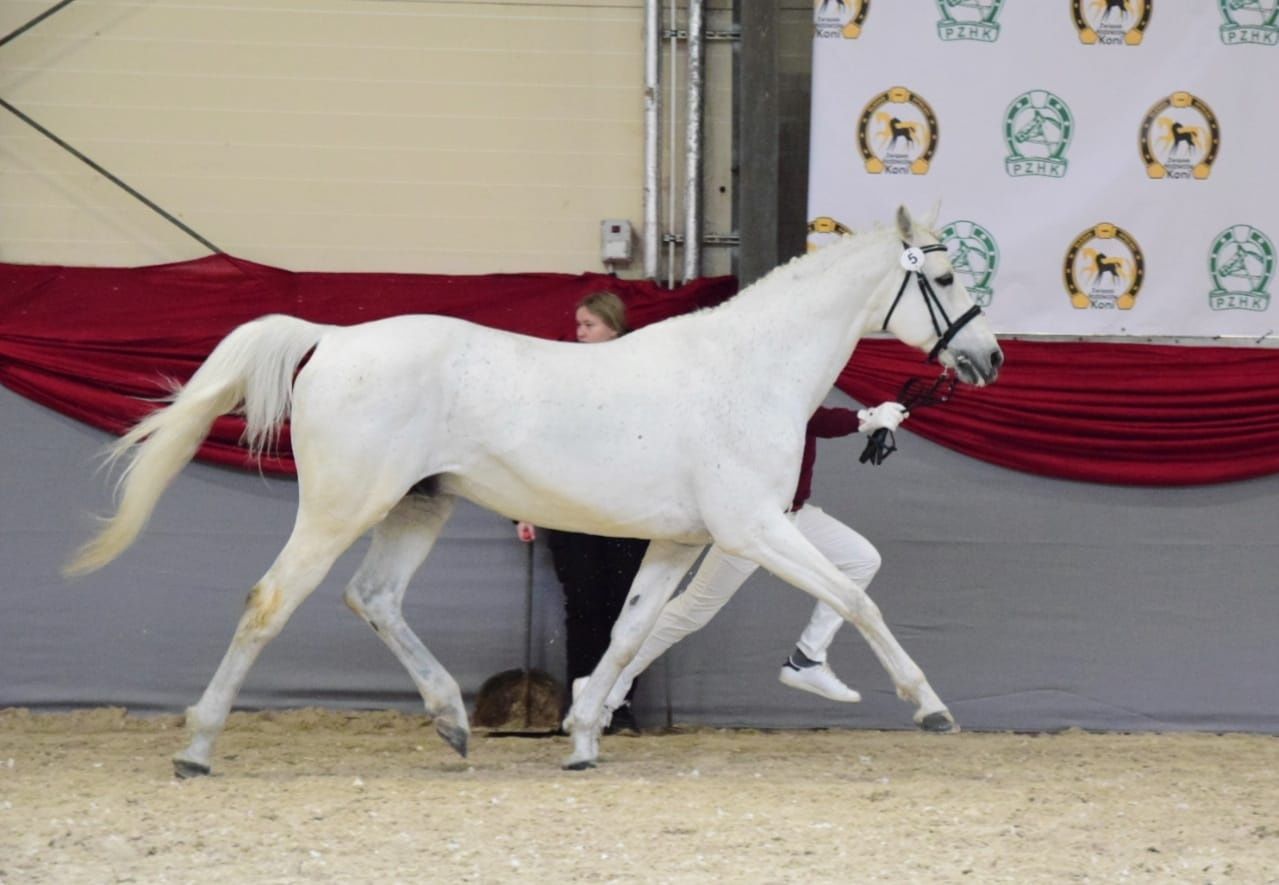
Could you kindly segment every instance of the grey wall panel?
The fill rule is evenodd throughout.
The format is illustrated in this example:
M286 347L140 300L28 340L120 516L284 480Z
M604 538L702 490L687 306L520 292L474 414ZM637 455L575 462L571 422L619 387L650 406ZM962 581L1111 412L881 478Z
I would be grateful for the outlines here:
M893 630L967 729L1239 729L1279 733L1279 660L1272 638L1279 621L1279 547L1273 535L1279 478L1195 489L1118 488L1053 481L995 468L930 444L904 430L898 434L899 451L878 469L858 464L855 442L821 442L813 501L868 536L880 548L885 563L871 590ZM281 548L294 517L294 484L196 464L186 470L163 499L150 529L124 556L96 575L65 583L56 567L89 532L85 513L107 509L107 486L91 465L106 436L0 389L3 506L0 510L0 705L55 709L87 704L120 704L139 710L177 710L195 701L226 647L247 591ZM865 696L859 706L836 705L778 685L775 675L812 611L806 596L761 571L705 630L679 645L641 680L636 702L642 723L655 726L672 721L722 725L910 728L910 707L896 699L884 672L851 626L842 630L831 651L831 664ZM488 675L524 663L527 551L503 518L463 503L406 598L406 616L471 697ZM301 705L421 709L408 677L372 632L347 611L340 596L364 546L361 541L337 566L255 665L239 701L245 708ZM538 543L534 556L533 663L561 676L563 667L562 603L545 548Z
M120 704L139 709L180 709L197 698L226 648L249 589L268 567L288 536L295 509L294 483L198 464L189 465L162 499L149 528L132 548L101 572L68 582L59 577L58 566L90 531L89 513L109 510L107 481L93 473L93 459L109 437L0 389L0 454L4 464L4 504L0 522L0 558L6 613L0 626L0 705L60 707L88 704ZM462 501L439 546L418 575L405 603L405 617L469 692L494 671L524 665L526 553L510 522ZM247 681L239 703L249 707L317 703L358 706L397 703L410 710L420 707L413 684L375 634L347 610L340 597L366 546L367 540L355 544L263 653ZM555 657L563 610L557 592L544 574L533 625L543 632L534 648L536 665L563 669Z

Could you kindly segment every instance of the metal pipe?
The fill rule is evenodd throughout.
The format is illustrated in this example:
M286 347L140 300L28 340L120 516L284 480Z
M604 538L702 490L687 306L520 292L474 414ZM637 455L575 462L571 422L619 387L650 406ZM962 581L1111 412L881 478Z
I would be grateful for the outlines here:
M660 69L659 65L660 47L660 0L645 0L644 51L645 55L644 106L644 156L645 174L643 190L643 272L646 279L657 279L660 243L659 216L660 190Z
M678 105L676 100L678 77L678 17L677 0L670 0L668 28L669 40L669 58L667 67L669 91L668 167L667 172L667 233L673 235L675 231L675 181L677 166L677 153L674 134L678 131L676 117ZM675 242L672 238L667 240L667 285L673 288L675 281Z
M525 635L523 684L523 727L527 730L531 725L531 715L532 651L533 647L532 628L535 566L535 543L529 540L526 544L525 603Z
M688 74L686 92L684 208L685 212L683 264L683 281L687 282L700 277L701 204L701 162L703 83L703 69L702 52L704 40L703 0L690 0L687 47Z

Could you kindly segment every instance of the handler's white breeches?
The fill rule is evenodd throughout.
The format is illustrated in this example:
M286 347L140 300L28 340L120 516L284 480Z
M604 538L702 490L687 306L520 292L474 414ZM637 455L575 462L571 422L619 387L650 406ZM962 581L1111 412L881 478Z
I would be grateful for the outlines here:
M658 657L678 641L707 624L759 566L755 562L728 554L713 545L683 593L669 601L662 610L656 623L634 658L623 671L609 697L607 706L612 710L624 698L633 680ZM881 557L873 545L857 532L813 505L807 505L790 516L801 533L826 557L861 588L868 586L880 567ZM825 662L827 650L844 621L832 608L819 601L798 643L800 650L813 661Z
M865 591L880 568L882 560L877 550L865 537L815 506L807 504L795 514L795 523L805 537L842 572ZM796 646L810 659L820 663L826 660L827 651L844 620L836 611L824 603L818 602Z

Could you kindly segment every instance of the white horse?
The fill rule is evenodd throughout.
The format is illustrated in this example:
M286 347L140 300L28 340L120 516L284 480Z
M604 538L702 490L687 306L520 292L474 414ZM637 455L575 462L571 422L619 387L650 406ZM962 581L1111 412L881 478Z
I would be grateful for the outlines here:
M116 511L67 566L68 575L96 570L120 555L140 534L162 492L193 455L216 417L241 408L251 450L260 453L289 414L300 501L292 536L252 591L229 647L201 698L185 716L191 743L173 758L178 776L209 773L214 742L253 661L349 545L372 528L371 549L344 592L347 604L371 626L408 670L441 737L465 756L470 727L458 684L407 625L400 608L409 579L429 553L459 495L514 519L558 529L653 539L614 630L614 643L565 721L575 743L565 767L585 767L596 758L604 696L705 544L748 558L835 608L862 631L923 727L948 730L954 721L924 675L891 635L875 605L802 537L785 514L796 480L807 420L829 390L862 334L882 328L935 356L967 383L993 382L1003 354L925 223L917 225L903 206L895 227L851 237L782 266L719 307L679 316L591 348L530 338L440 316L404 316L342 328L274 315L245 324L226 337L168 406L145 418L111 447L127 459ZM920 292L906 286L913 261Z

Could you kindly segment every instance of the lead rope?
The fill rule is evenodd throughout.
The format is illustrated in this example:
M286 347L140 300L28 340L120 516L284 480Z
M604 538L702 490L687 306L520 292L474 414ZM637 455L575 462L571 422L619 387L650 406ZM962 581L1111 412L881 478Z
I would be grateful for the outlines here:
M918 377L912 377L906 381L900 390L897 399L910 412L928 406L937 405L947 402L953 393L958 379L949 372L944 372L930 383ZM877 467L897 449L893 432L886 428L880 428L869 434L867 443L859 459L859 463L869 463Z

